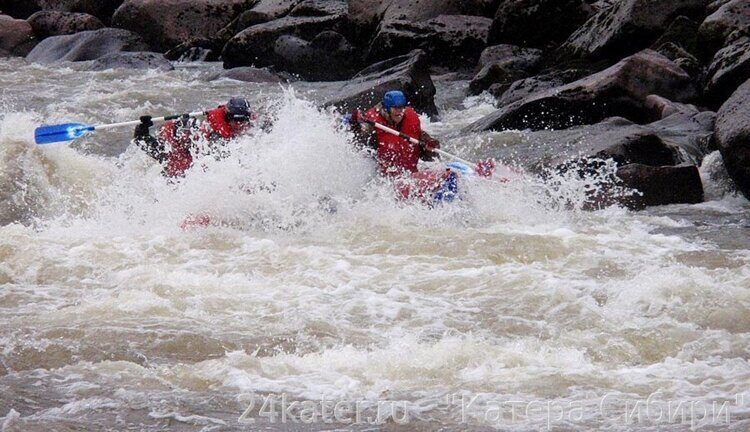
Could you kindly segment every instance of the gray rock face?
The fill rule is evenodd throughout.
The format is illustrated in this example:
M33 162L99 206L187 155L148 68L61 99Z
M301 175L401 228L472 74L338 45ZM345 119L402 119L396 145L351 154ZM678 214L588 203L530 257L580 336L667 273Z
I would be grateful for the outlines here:
M289 13L290 16L326 16L343 15L348 12L348 6L346 0L304 0L295 6Z
M367 58L370 63L405 54L414 49L420 49L426 52L431 63L457 67L475 64L485 46L491 20L483 17L460 15L441 15L427 21L415 23L405 20L395 20L382 23L378 32L370 46Z
M521 129L561 129L582 124L591 124L612 116L622 116L638 122L645 122L651 119L645 102L647 95L656 94L678 102L691 102L698 94L689 75L665 57L651 50L646 50L625 59L603 71L563 86L554 88L535 94L504 107L469 126L468 131L474 132L486 130Z
M419 112L425 113L431 116L437 115L437 109L434 102L435 88L430 76L426 54L420 50L415 50L409 54L391 59L372 65L361 71L352 79L343 84L336 96L326 102L325 106L334 106L343 112L347 112L353 109L368 109L381 101L384 94L388 91L397 89L404 91L412 107Z
M72 34L84 31L97 30L106 27L98 18L88 14L80 13L46 10L34 13L28 20L38 38L43 39L50 36L65 35Z
M750 37L746 36L742 36L717 52L708 70L709 81L706 86L705 92L707 99L713 106L717 107L721 105L739 86L750 78Z
M735 31L747 31L750 27L750 0L732 0L722 4L717 10L706 18L701 25L699 30L701 39L715 51L723 46L727 38Z
M162 54L150 52L116 52L95 59L88 70L98 71L112 69L137 69L174 70L173 65Z
M36 42L32 27L26 20L16 19L6 15L0 15L0 56L24 56L30 51Z
M333 81L347 79L354 74L359 63L357 52L341 34L330 31L321 33L309 42L293 36L283 35L276 40L274 51L275 58L274 62L275 68L300 76L303 80L318 81Z
M715 113L706 111L702 112L694 112L689 110L674 113L658 121L643 125L639 125L620 117L613 117L596 124L576 127L560 131L539 131L527 133L527 142L521 145L497 148L495 156L502 160L513 161L531 171L540 172L545 169L555 169L582 160L613 158L619 166L631 163L638 163L656 166L686 164L698 165L706 154L712 150Z
M584 0L509 0L501 3L498 8L491 27L488 40L488 44L498 44L503 43L534 47L544 47L564 41L575 30L588 19L592 12L592 8Z
M590 71L579 69L571 69L563 71L548 73L518 80L500 94L496 95L499 106L505 106L518 101L553 88L560 87L580 79L590 74Z
M248 8L253 4L255 0L126 0L113 15L113 26L139 32L154 50L164 52L173 47L193 39L209 39L213 37L242 11Z
M486 48L482 53L479 60L480 71L474 77L469 85L470 94L478 94L488 89L495 84L501 84L506 89L517 80L527 77L534 73L541 58L542 50L523 48L512 45L497 45Z
M139 36L127 30L110 28L105 28L98 30L81 32L76 34L50 37L39 43L27 56L27 60L39 63L50 63L58 61L81 61L94 60L112 53L127 51L148 51L148 46Z
M703 202L704 192L698 168L694 165L676 166L651 166L640 164L630 164L618 168L616 174L623 182L624 186L638 191L639 193L619 199L622 204L635 209L640 209L650 206L677 204L693 204Z
M745 197L750 198L750 80L737 89L718 111L715 132L716 143L722 155L727 171Z
M123 0L0 0L0 9L13 16L26 19L36 12L43 11L55 11L84 13L95 16L105 23L109 23L112 15L117 8L122 4Z
M653 42L670 22L680 15L690 16L702 13L708 0L677 0L663 1L641 0L623 0L614 3L608 8L602 9L571 35L563 46L564 50L583 57L595 58L612 57L630 54L648 46Z
M414 22L425 21L443 15L476 15L481 16L488 7L486 3L480 0L349 0L349 19L355 23L367 25L378 25L380 21L389 22L395 20L404 20Z
M263 67L273 64L275 43L278 38L283 35L290 35L306 40L311 40L320 33L327 30L336 30L343 19L343 16L309 17L286 17L247 28L230 39L224 47L222 54L225 69L241 66L250 66Z

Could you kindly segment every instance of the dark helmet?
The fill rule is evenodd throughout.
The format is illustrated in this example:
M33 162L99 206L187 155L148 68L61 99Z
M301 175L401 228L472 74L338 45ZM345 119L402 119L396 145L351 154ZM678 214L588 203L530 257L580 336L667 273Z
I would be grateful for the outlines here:
M407 101L406 97L402 91L396 90L385 93L383 100L383 106L387 111L394 107L399 108L407 106Z
M249 120L251 115L249 102L246 99L237 97L232 97L229 101L226 106L228 118L232 120L245 121Z

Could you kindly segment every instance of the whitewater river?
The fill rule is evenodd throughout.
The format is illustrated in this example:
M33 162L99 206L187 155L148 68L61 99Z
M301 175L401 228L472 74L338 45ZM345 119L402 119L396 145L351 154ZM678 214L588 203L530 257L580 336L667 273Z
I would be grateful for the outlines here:
M145 430L151 431L318 430L456 431L471 430L719 430L748 431L750 420L750 204L731 194L716 176L716 154L701 167L709 201L699 205L656 208L637 213L618 208L591 212L580 210L586 186L580 181L560 179L554 189L521 174L507 183L480 181L465 184L461 203L433 209L394 201L390 189L377 180L373 160L354 150L336 115L314 108L336 87L329 84L251 84L228 80L207 81L211 67L184 67L172 72L88 72L26 64L17 60L0 60L0 430L4 431ZM95 133L71 144L35 146L32 132L38 124L76 121L97 124L210 108L235 95L245 95L274 127L231 143L232 155L221 161L205 158L181 183L168 184L157 166L129 142L132 129ZM523 131L457 137L455 131L494 109L487 98L462 98L468 82L435 76L441 120L424 120L426 129L443 141L444 148L470 159L491 154L493 147L523 142ZM213 226L183 231L179 226L187 215L211 215Z

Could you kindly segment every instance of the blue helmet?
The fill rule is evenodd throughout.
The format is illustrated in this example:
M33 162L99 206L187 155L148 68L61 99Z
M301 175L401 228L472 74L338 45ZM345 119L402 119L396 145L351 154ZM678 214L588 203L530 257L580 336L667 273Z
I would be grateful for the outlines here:
M407 101L406 97L402 91L396 90L386 92L383 98L383 106L387 111L394 107L399 108L407 106Z

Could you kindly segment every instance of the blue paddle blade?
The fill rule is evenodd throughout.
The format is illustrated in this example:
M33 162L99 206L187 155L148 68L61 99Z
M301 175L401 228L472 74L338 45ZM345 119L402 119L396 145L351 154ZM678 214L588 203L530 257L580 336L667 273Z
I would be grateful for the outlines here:
M65 124L42 126L35 129L35 142L38 144L44 144L69 141L73 140L82 136L88 132L95 130L95 127L79 123L67 123Z

